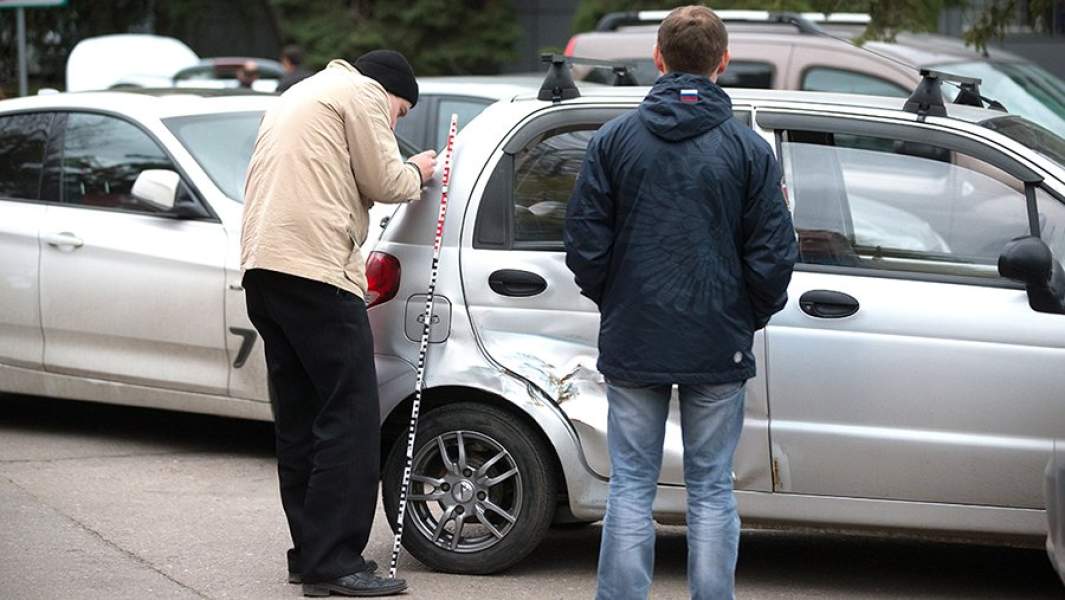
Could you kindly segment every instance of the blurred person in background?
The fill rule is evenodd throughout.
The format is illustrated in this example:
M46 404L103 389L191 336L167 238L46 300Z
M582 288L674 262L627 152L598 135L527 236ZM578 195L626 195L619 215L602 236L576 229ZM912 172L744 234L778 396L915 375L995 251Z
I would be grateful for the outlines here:
M252 89L254 83L259 77L259 72L258 65L253 61L246 61L237 71L236 75L241 88L248 89Z
M282 93L293 85L312 75L302 66L303 54L301 47L295 44L291 44L284 47L280 59L280 61L285 73L279 82L275 92Z

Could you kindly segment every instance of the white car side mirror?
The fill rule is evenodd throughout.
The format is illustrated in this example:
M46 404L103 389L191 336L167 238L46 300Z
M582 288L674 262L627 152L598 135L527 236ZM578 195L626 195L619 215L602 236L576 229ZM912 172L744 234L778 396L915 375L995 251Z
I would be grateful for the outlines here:
M173 170L153 169L141 171L135 181L131 191L133 196L164 211L172 210L174 206L181 176Z

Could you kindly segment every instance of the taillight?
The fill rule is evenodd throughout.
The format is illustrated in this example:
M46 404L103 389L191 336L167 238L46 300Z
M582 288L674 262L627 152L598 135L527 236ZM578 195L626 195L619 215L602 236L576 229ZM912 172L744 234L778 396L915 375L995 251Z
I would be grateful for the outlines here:
M366 274L368 286L365 300L368 308L381 304L395 297L399 289L401 277L401 266L397 258L387 253L374 251L370 253L366 263Z
M568 57L573 57L576 43L578 36L574 34L569 40L564 50L564 55Z

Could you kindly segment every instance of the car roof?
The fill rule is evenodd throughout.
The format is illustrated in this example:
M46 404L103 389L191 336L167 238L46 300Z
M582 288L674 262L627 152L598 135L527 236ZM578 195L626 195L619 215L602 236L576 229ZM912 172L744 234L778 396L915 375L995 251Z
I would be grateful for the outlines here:
M72 110L83 109L122 113L143 118L153 117L163 119L172 117L225 112L260 111L266 109L277 99L277 95L234 90L178 88L62 93L31 96L0 101L0 112L9 112L31 110Z
M420 93L430 95L450 95L479 97L494 100L509 100L519 96L537 93L543 81L543 73L523 73L521 74L482 76L456 76L424 77L418 79ZM580 81L576 82L580 90L602 87L601 84Z
M419 90L420 94L441 95L452 95L473 96L496 100L512 98L517 95L537 90L543 78L531 76L506 78L490 76L443 76L441 77L426 77L418 78Z
M866 42L863 47L889 59L920 67L937 64L983 60L1010 62L1024 62L1024 58L1000 49L989 48L987 56L964 44L962 40L944 35L928 34L900 33L894 42ZM854 53L864 52L861 48L851 47L843 40L854 37L862 31L850 29L843 31L832 28L824 28L837 37L822 36L794 31L783 25L745 25L739 26L729 26L730 41L748 43L786 43L791 45L825 47ZM658 25L639 25L606 32L595 31L578 34L576 53L580 56L581 48L592 47L598 53L606 51L610 58L631 58L630 52L634 50L642 52L653 45ZM648 52L646 58L651 60Z
M781 107L797 105L835 111L859 113L871 110L901 112L907 99L901 98L839 93L741 88L725 88L734 105L752 103L762 105L777 105ZM652 88L648 86L598 86L594 88L583 89L580 98L563 101L562 104L619 103L639 103ZM948 103L946 107L949 118L974 123L980 123L989 119L1007 115L1002 112L978 107ZM517 97L514 102L535 101L546 104L536 99L536 93Z

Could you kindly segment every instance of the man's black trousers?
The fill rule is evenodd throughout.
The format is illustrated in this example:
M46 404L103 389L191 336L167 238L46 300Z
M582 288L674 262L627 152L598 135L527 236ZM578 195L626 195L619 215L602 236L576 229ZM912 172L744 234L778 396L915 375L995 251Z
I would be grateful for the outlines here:
M281 498L295 548L289 551L289 571L301 573L305 583L325 581L364 570L363 553L371 531L378 491L380 442L379 409L371 332L364 301L353 294L324 283L267 270L252 269L243 278L249 317L263 339L275 413L276 447Z

